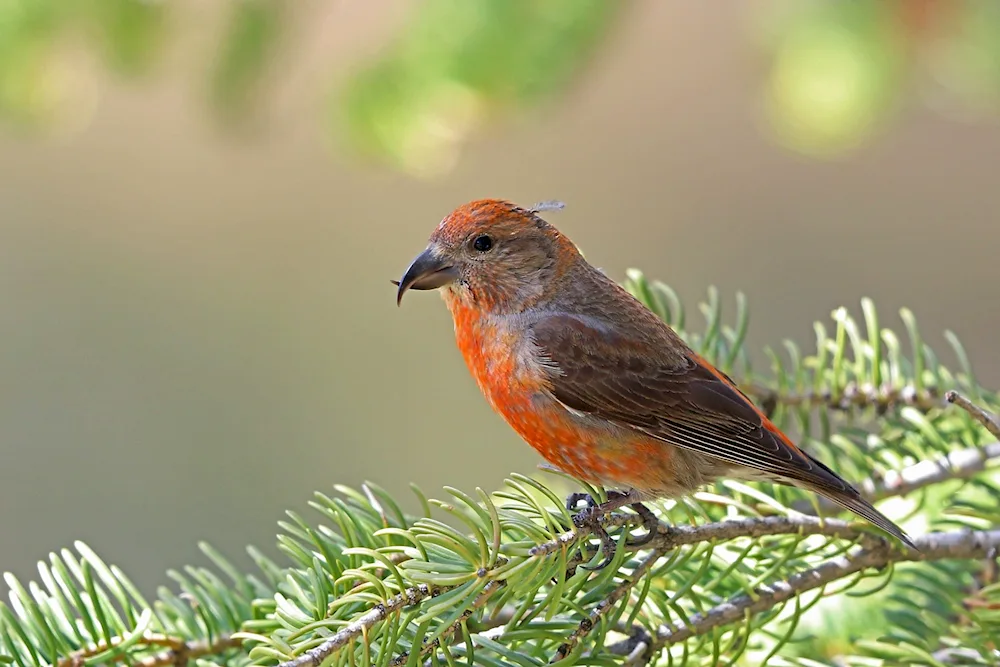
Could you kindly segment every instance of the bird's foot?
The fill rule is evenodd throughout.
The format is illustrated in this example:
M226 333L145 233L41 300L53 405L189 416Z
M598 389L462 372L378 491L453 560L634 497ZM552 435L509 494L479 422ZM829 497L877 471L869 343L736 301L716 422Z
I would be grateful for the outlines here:
M573 516L574 526L579 530L586 530L599 539L601 552L604 557L600 564L594 566L580 565L583 569L592 570L601 570L613 561L615 549L615 543L607 531L601 524L602 512L598 511L600 505L595 504L579 512Z
M589 493L573 493L566 500L566 509L575 510L582 501L585 507L573 516L573 522L577 529L586 529L599 539L604 560L598 566L590 567L581 565L584 569L597 570L603 569L613 560L615 543L599 521L603 516L626 505L639 515L648 534L626 541L626 546L639 547L645 545L656 535L659 521L650 509L638 501L638 495L633 491L627 493L618 491L608 491L608 501L599 504Z
M641 503L636 502L628 505L640 518L647 533L637 538L631 538L625 543L630 547L641 547L649 543L658 533L660 522L656 516L648 507Z
M598 504L591 494L584 492L574 492L567 497L565 506L567 510L576 510L582 501L586 508L592 508Z
M566 508L569 510L574 510L583 502L586 509L597 507L602 508L601 512L605 514L635 502L639 496L634 492L623 492L615 490L610 490L606 493L608 500L604 503L599 504L590 493L582 492L576 492L569 495L566 501Z

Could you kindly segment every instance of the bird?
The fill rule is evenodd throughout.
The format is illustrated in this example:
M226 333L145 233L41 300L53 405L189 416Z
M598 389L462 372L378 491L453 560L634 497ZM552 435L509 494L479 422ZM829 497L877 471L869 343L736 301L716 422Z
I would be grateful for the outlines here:
M547 203L527 209L503 199L479 199L458 207L441 221L395 285L397 306L409 290L439 290L452 317L457 345L473 377L489 404L549 465L581 481L612 489L600 505L587 494L571 494L566 507L574 510L583 499L587 506L573 517L574 524L600 537L604 560L595 570L611 563L614 544L598 522L605 513L628 506L639 514L648 533L631 544L639 547L653 538L659 522L643 501L684 496L720 478L769 481L804 488L846 508L915 550L913 541L836 472L792 442L729 377L688 346L672 328L597 267L590 265L570 239L539 215L560 205Z

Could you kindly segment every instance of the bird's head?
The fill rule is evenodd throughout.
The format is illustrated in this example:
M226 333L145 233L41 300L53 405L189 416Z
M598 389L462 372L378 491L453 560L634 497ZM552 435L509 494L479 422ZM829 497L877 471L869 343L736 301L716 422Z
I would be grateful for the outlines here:
M454 299L479 308L499 312L518 312L543 299L554 282L565 273L579 254L572 242L538 216L538 211L562 207L556 203L539 205L532 209L525 209L507 201L487 199L470 202L456 209L441 222L431 236L427 247L410 265L398 283L397 304L409 289L425 290L443 288L447 299Z

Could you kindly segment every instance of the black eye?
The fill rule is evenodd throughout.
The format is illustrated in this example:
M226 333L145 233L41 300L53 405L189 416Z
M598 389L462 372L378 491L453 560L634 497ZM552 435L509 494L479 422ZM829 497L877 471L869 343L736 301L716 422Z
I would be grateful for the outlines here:
M474 239L473 244L474 249L479 252L488 252L493 246L493 241L489 235L480 235Z

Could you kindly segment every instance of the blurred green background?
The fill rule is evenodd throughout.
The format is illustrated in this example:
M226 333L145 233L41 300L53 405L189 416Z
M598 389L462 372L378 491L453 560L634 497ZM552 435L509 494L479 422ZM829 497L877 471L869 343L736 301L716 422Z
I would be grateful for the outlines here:
M434 294L416 294L397 310L389 279L398 276L444 214L473 197L506 197L526 205L557 197L569 206L548 216L616 279L631 265L673 285L692 307L712 283L728 298L743 289L752 307L751 349L789 337L809 346L814 320L871 295L892 328L898 307L911 306L932 345L948 327L962 338L985 385L1000 386L1000 357L993 348L1000 330L1000 4L992 0L813 1L383 0L378 2L298 0L7 0L0 4L0 568L30 578L36 560L80 537L131 574L148 591L168 567L200 560L195 541L206 538L231 555L250 542L269 548L284 509L302 509L313 490L370 479L402 497L411 480L433 495L443 484L494 489L509 471L532 472L539 459L485 405L454 347L449 316Z

